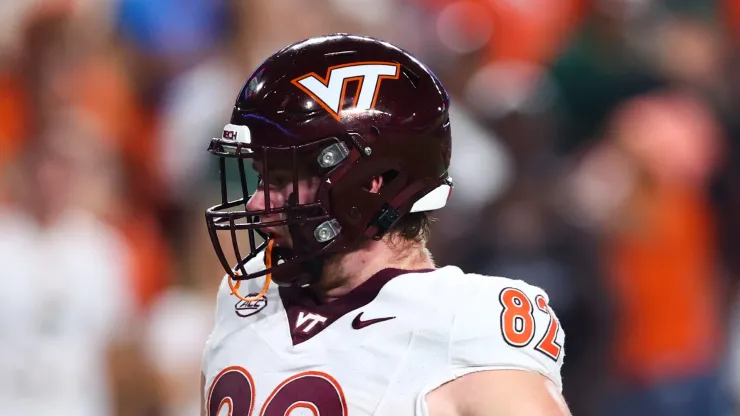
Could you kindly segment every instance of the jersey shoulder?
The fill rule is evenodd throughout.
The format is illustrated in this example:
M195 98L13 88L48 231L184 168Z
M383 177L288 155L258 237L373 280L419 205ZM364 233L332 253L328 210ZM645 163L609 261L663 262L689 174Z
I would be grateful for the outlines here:
M501 277L472 274L462 274L457 282L463 303L456 311L450 337L450 362L456 377L477 371L496 369L514 369L537 372L552 380L562 390L560 371L564 360L565 334L554 311L549 306L549 298L545 291L524 281Z

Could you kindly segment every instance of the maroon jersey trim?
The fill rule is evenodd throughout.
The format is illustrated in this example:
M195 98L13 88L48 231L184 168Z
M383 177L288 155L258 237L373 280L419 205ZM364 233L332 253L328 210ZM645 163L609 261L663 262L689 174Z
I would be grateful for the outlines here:
M380 271L345 295L331 302L322 302L321 298L310 288L290 287L279 287L279 293L288 318L293 345L297 345L311 338L319 333L341 317L366 305L373 301L385 284L394 278L404 274L413 273L424 273L436 270L434 269L407 270L391 268L387 268ZM371 319L358 324L360 328L380 321ZM381 320L393 319L394 318L382 317ZM359 316L354 320L358 320Z

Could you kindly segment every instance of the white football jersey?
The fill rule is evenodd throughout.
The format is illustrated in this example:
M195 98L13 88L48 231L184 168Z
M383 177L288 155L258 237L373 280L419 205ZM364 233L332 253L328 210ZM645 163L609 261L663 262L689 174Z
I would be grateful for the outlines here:
M21 414L39 416L65 415L86 416L105 416L115 414L110 388L107 366L107 350L110 342L123 334L129 319L133 314L133 293L129 284L126 247L117 233L88 213L71 210L64 213L53 226L41 228L23 212L0 211L0 296L0 415Z
M206 415L264 416L304 415L427 415L426 394L448 381L480 370L517 369L541 373L561 388L560 370L564 355L564 333L549 306L547 295L540 289L517 280L464 273L457 267L450 266L434 270L411 272L386 268L343 297L320 305L305 289L271 286L263 299L247 303L236 299L225 278L219 289L215 325L207 343L203 357ZM244 296L260 292L264 277L242 283L239 292ZM259 257L249 264L247 268L264 267Z

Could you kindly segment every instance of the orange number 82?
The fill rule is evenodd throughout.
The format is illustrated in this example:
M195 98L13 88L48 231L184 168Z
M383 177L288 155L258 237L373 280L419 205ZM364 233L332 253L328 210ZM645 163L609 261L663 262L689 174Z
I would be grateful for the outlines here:
M509 345L520 348L529 345L533 339L536 329L534 315L534 305L530 300L521 290L513 288L505 288L501 293L499 299L503 309L501 316L501 325L503 338ZM542 295L537 295L534 303L540 311L546 313L549 317L548 328L544 335L536 345L535 349L553 360L558 361L563 347L556 342L557 335L560 330L560 324Z

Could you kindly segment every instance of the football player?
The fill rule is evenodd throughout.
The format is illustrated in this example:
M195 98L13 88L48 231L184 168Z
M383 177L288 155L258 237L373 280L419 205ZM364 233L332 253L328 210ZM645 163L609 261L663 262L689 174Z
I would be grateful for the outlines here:
M451 154L450 100L442 84L426 66L398 47L376 39L342 34L308 39L286 47L266 60L252 75L238 95L230 121L220 138L212 139L209 151L220 159L222 202L206 211L207 224L216 253L227 273L218 292L215 326L205 347L202 370L203 412L207 416L292 415L568 415L561 393L560 369L564 358L564 334L543 290L508 278L467 274L453 266L437 268L425 246L430 212L444 207L453 186L447 173ZM226 164L234 163L239 195L230 198ZM248 162L260 178L254 190L249 187ZM226 259L233 255L237 259L235 267Z

